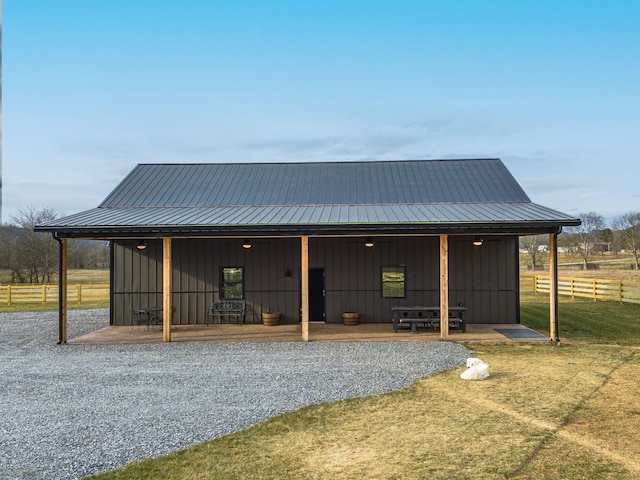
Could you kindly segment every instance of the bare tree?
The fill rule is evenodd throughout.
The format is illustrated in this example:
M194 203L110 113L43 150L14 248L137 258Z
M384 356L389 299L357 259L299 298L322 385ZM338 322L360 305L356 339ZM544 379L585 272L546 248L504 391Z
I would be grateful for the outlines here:
M634 258L634 266L636 270L640 269L640 212L630 212L617 218L614 222L614 227L617 231L617 235L619 236L620 245L622 248L630 250Z
M530 259L531 265L532 270L535 270L537 266L538 260L547 246L547 237L540 235L531 235L529 236L520 237L520 247L526 251Z
M30 283L51 282L57 272L59 253L59 248L56 242L49 233L35 233L34 226L57 218L57 212L47 208L38 210L32 207L28 207L12 218L13 223L0 226L0 281L7 281L11 283ZM68 243L68 264L70 268L108 268L110 263L110 250L108 242L89 240L73 240Z
M574 240L574 235L571 233L566 231L562 231L558 237L558 243L559 251L563 251L566 256L578 253Z
M599 241L599 236L604 226L604 222L603 217L595 212L591 211L592 212L580 213L579 216L581 221L581 225L571 228L576 237L578 250L583 259L584 270L586 270L588 265L588 259L593 249L594 244Z
M88 261L87 268L108 268L110 265L110 252L109 243L102 241L90 241L86 248L88 251L87 258L88 256Z
M24 272L23 263L20 253L19 243L22 236L22 231L18 226L6 224L0 227L0 268L8 271L9 276L6 280L12 283L20 283L24 282Z
M93 268L105 268L109 266L109 247L107 242L91 240L71 240L68 244L68 263L70 268L80 269Z
M87 261L86 260L87 255L86 250L82 241L74 240L70 240L67 245L68 249L68 264L69 268L78 269L86 268Z
M31 283L50 282L57 268L57 244L50 234L34 232L34 226L57 218L57 214L54 210L47 208L38 210L33 207L28 207L20 210L18 215L11 218L18 226L22 227L21 236L16 246L18 255L26 272L24 276Z

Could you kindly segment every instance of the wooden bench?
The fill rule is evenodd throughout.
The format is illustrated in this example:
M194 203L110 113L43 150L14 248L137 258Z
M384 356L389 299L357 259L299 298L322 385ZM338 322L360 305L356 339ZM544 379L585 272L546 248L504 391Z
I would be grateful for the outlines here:
M405 325L410 325L413 334L417 334L417 327L420 325L436 330L440 328L441 319L440 311L440 307L409 306L411 307L392 307L393 317L393 330L397 333L398 329ZM449 328L453 328L462 330L462 332L466 332L466 324L464 318L465 307L450 306L448 316Z
M225 299L217 302L213 302L207 313L207 325L214 323L217 318L218 323L233 323L230 321L234 319L234 323L238 323L243 324L245 315L246 305L245 300L235 299Z

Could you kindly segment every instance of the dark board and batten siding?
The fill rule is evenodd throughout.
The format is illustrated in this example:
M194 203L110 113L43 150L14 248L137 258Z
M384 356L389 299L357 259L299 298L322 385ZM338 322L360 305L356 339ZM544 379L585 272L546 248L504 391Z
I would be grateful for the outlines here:
M111 242L112 253L111 320L111 325L128 325L131 321L131 311L139 308L162 305L162 241L148 241L146 249L141 251L136 248L137 242Z
M390 322L392 307L402 305L437 305L439 297L438 246L438 237L388 237L376 239L374 248L365 248L363 238L339 239L310 239L310 267L321 267L325 269L326 305L326 322L340 322L342 313L356 311L361 314L360 320L364 323ZM383 266L396 266L404 265L406 274L406 298L383 298L381 290L381 274Z
M373 248L364 248L363 239L310 239L310 267L325 268L326 306L326 322L339 322L343 312L358 311L362 322L371 323L391 322L391 307L409 305L439 306L439 237L379 237ZM517 252L518 240L516 236L498 236L486 239L481 247L474 247L470 236L451 237L449 251L449 299L451 305L463 305L468 309L467 314L470 323L519 323L519 271ZM381 290L381 274L382 266L404 265L406 274L406 298L383 298Z
M247 303L245 323L260 323L262 312L282 312L281 323L297 323L299 319L299 292L300 244L299 239L254 239L252 249L242 249L242 239L173 239L172 244L172 301L174 309L173 324L203 324L206 320L206 312L212 301L219 300L219 279L221 267L244 267L244 290ZM114 271L121 273L114 276L113 293L113 324L126 325L130 323L131 309L162 305L162 241L149 241L147 249L141 252L136 249L136 242L114 242ZM138 293L138 285L149 286L145 293ZM151 265L148 269L138 268L138 265Z
M518 236L486 237L481 247L473 246L468 237L450 237L449 252L450 263L449 280L449 300L451 305L463 304L468 310L467 315L471 323L484 324L520 323L519 310L519 273Z
M242 248L242 239L175 239L173 243L173 305L176 309L174 324L204 323L206 310L212 301L219 299L219 280L221 267L244 267L244 291L247 304L245 323L260 323L262 312L282 312L282 323L296 323L298 319L299 302L298 297L298 285L292 274L287 277L287 272L293 272L299 270L299 242L294 239L277 239L253 240L253 247L249 249Z
M402 305L439 305L439 238L435 236L417 237L378 237L373 248L364 247L362 238L310 238L310 268L323 268L325 273L325 309L327 322L340 322L342 313L348 311L360 311L362 323L389 323L392 307ZM300 238L254 239L252 249L243 249L241 239L174 239L172 243L174 324L201 324L205 322L207 306L219 297L219 267L244 267L244 288L247 305L246 323L261 323L261 312L282 312L282 323L297 323L300 317ZM499 236L487 238L481 247L473 247L470 237L450 236L450 304L467 306L469 323L519 323L518 240L516 236ZM132 309L162 304L162 241L149 241L147 250L136 250L136 242L114 242L114 263L112 324L129 325ZM406 270L406 297L397 299L383 298L381 291L381 268L387 265L404 265Z

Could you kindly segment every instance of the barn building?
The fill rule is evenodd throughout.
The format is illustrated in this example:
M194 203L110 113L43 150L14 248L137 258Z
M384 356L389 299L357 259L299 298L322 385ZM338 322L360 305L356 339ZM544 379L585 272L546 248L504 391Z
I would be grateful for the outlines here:
M362 323L390 323L392 308L403 305L436 305L446 312L452 306L464 307L467 323L519 323L519 235L549 234L553 283L557 289L556 240L563 226L579 225L579 220L532 202L499 159L236 164L142 164L135 167L97 208L38 225L37 230L50 232L60 241L61 259L60 343L66 343L66 240L76 238L109 240L111 247L110 324L131 325L133 311L157 305L162 312L164 341L171 341L171 325L204 324L210 304L223 299L242 299L246 306L244 323L259 323L264 312L279 312L281 323L300 324L303 341L308 339L308 322L340 322L343 312L359 312ZM551 339L557 338L557 297L551 289ZM448 322L442 321L441 338L448 339Z

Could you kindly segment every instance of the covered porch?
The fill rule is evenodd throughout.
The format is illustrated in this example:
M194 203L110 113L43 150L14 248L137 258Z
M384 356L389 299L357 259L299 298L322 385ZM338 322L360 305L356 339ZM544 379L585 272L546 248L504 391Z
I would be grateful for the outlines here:
M449 331L449 323L444 316L440 320L439 329L430 330L420 329L420 335L402 332L394 333L389 322L362 323L354 329L337 323L315 323L310 316L309 273L310 269L309 236L303 236L298 239L299 244L298 257L301 277L299 287L299 321L281 325L276 329L258 324L204 326L196 322L189 324L174 321L175 303L173 248L175 239L165 237L160 242L158 277L160 290L156 295L159 301L157 309L161 312L161 325L146 330L144 326L118 325L111 322L111 326L79 339L69 340L69 343L95 343L99 344L120 343L147 343L181 341L231 342L236 341L246 342L303 341L417 341L450 340L456 342L504 342L512 339L500 332L501 329L525 329L517 323L502 324L494 315L489 322L467 324L467 332ZM432 306L437 306L442 311L449 311L450 307L455 308L457 300L450 301L449 249L451 245L460 243L446 234L435 236L437 253L436 300ZM60 239L61 254L60 279L61 285L59 343L67 343L66 322L66 293L67 249L67 239ZM546 339L557 340L557 292L552 288L550 294L550 335ZM552 232L549 236L551 265L556 266L557 250L557 234ZM551 286L556 285L557 270L551 268ZM408 299L400 299L401 303L409 305ZM468 235L454 238L470 238ZM524 336L527 340L533 336Z

